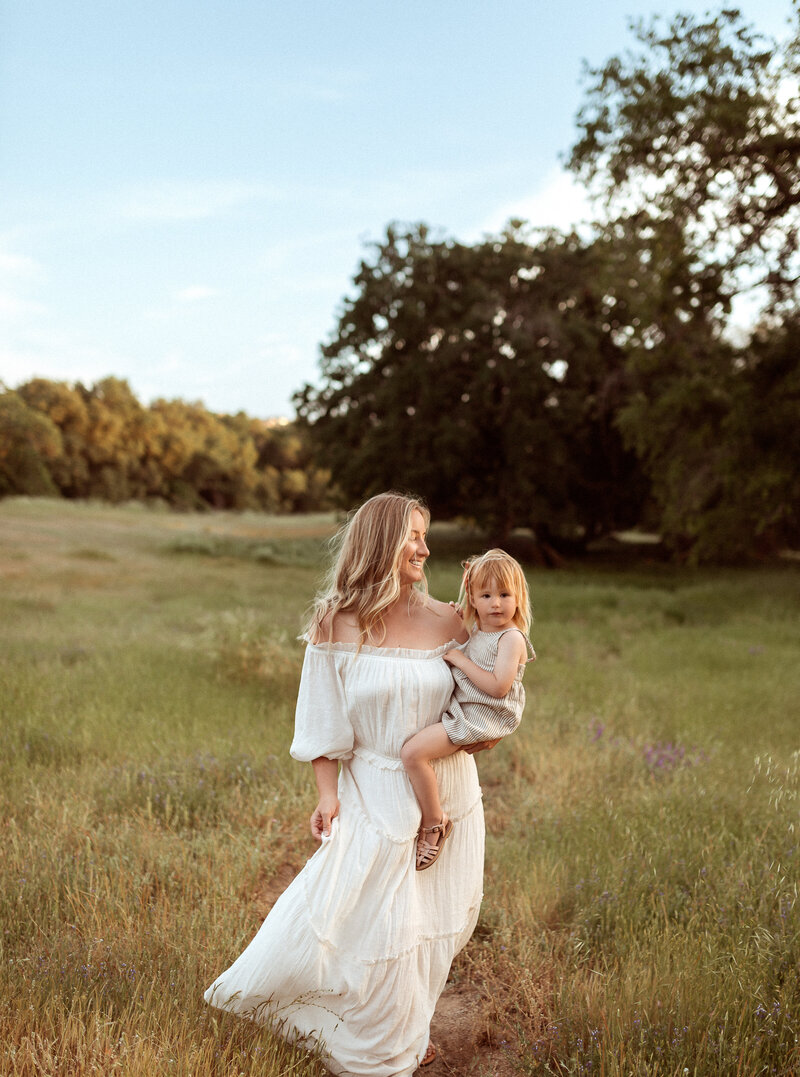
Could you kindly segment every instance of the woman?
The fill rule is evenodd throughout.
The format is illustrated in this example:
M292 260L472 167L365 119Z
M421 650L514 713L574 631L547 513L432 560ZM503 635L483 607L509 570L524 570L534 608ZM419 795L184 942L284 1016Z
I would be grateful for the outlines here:
M429 1039L429 1024L455 954L466 944L476 924L482 892L484 828L480 789L472 756L462 751L435 763L444 811L456 826L433 870L415 871L415 848L421 813L399 754L404 742L420 728L440 720L454 685L443 655L453 643L466 640L464 625L452 608L427 596L424 573L428 513L419 500L388 492L367 501L346 525L327 589L319 596L305 637L307 645L298 699L292 757L313 764L320 799L311 817L311 833L322 846L278 900L251 944L204 995L212 1004L273 1025L288 1039L322 1047L325 1064L340 1077L404 1077L436 1057Z

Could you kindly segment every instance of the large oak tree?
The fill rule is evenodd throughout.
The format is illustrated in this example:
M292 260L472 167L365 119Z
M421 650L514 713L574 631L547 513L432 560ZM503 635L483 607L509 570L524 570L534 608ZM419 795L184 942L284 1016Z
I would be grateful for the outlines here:
M599 251L573 236L528 233L517 224L501 235L470 246L432 233L424 226L388 229L385 240L375 245L354 279L355 294L346 301L333 339L322 348L320 385L307 385L295 396L299 414L309 425L318 450L349 502L389 487L410 488L425 496L436 514L468 516L502 542L514 526L530 526L542 542L585 540L637 519L644 490L634 457L625 450L612 420L626 393L623 351L616 339L619 312L610 308L599 268Z

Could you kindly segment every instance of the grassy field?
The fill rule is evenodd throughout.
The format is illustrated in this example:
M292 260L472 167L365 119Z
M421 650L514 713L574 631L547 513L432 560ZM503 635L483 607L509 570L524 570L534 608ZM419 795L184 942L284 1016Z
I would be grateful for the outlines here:
M321 1075L318 1062L271 1039L267 1032L206 1009L201 992L252 935L273 893L314 851L305 820L314 802L312 772L287 757L302 648L294 638L317 583L332 518L168 514L152 510L13 500L0 503L0 801L0 1073L5 1077L39 1074ZM690 572L639 562L623 570L604 564L530 573L539 661L527 673L528 709L519 734L479 760L488 824L486 895L476 936L454 966L452 979L481 995L474 1058L467 1068L438 1071L467 1074L740 1075L800 1073L800 924L797 899L800 762L798 743L800 570L790 565L756 570ZM433 529L430 591L440 598L455 597L465 540L450 528Z

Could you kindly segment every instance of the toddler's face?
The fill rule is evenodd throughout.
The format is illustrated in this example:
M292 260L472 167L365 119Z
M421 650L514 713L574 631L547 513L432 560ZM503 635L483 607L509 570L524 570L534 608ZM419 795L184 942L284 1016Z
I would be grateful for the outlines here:
M517 608L516 595L507 588L500 585L497 580L490 578L477 587L473 586L471 593L472 604L475 609L480 628L485 631L498 631L511 625Z

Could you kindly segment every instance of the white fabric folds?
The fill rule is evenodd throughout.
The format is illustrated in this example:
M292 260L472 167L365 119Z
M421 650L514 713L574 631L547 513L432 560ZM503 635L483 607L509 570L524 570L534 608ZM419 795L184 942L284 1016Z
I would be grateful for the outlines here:
M349 646L308 644L298 699L292 757L306 762L323 755L340 760L339 791L341 807L331 833L279 899L249 946L204 994L209 1003L261 1022L274 1024L287 1039L323 1046L327 1066L340 1077L406 1077L414 1072L428 1044L430 1020L456 953L466 944L475 926L482 894L484 827L481 795L474 759L463 751L435 764L444 807L455 826L440 859L428 871L416 872L413 853L421 813L399 758L402 744L421 727L439 721L454 687L451 672L441 656L452 643L432 651Z

